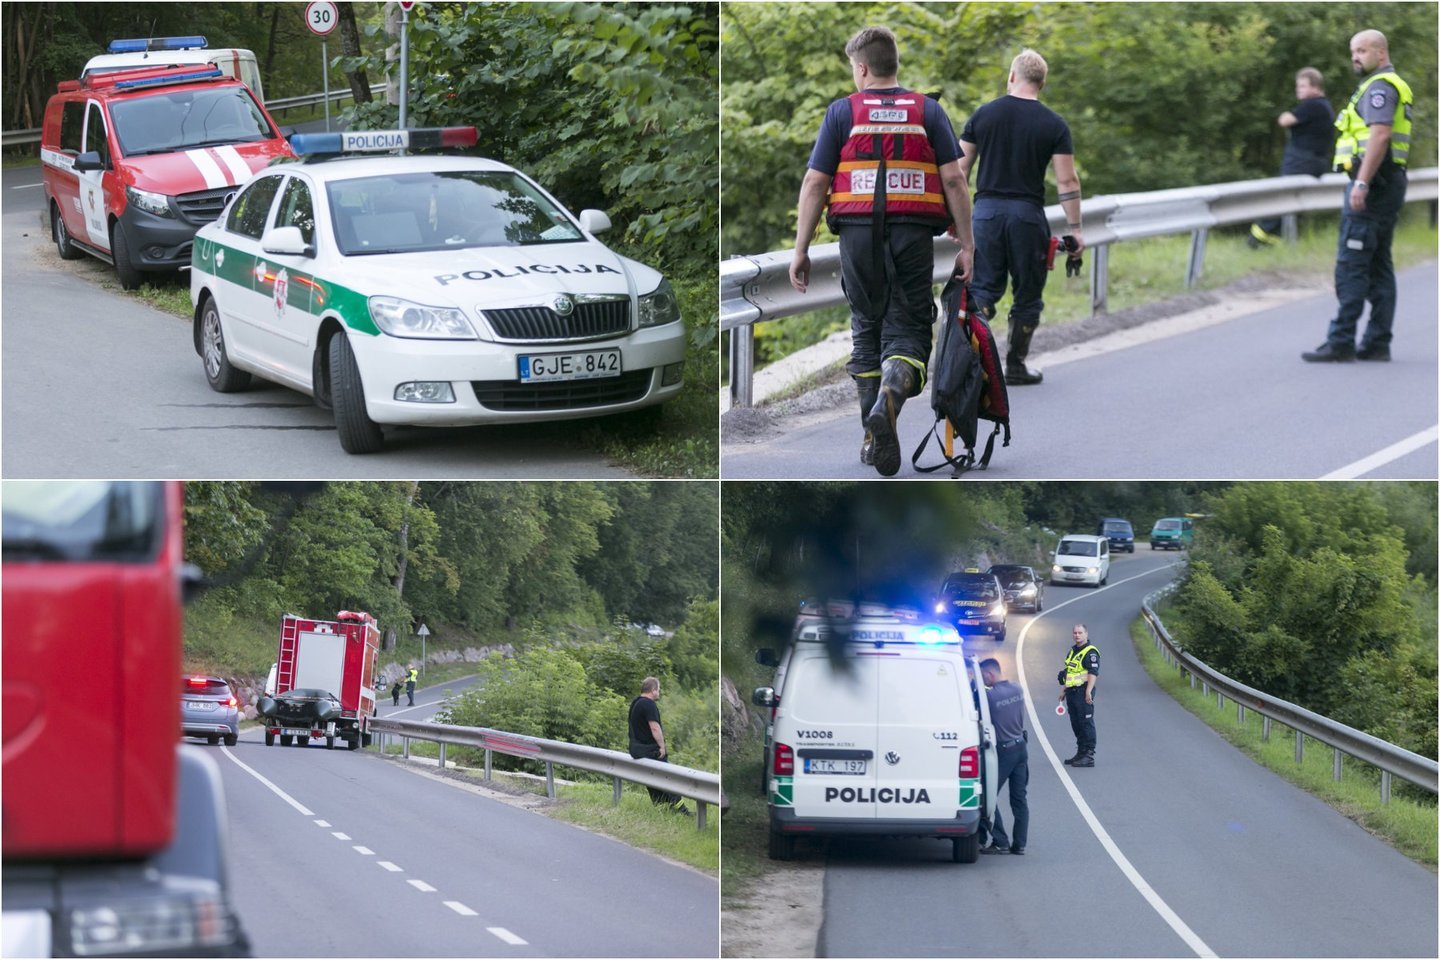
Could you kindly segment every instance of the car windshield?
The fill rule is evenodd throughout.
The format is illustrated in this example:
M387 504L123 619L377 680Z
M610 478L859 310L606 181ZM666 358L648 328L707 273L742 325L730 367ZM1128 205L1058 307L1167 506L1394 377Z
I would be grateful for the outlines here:
M957 579L948 579L945 583L942 591L946 597L954 598L959 597L978 599L998 599L998 591L993 577L987 575Z
M223 681L204 678L187 678L182 678L182 695L228 696L230 692L227 684Z
M1002 584L1009 585L1026 582L1030 579L1024 567L992 567L991 572L998 577Z
M161 505L161 486L155 482L78 480L74 481L6 481L0 484L0 499L3 503L2 535L4 560L36 560L56 562L141 561L152 558L160 543Z
M327 188L337 244L343 255L352 256L485 247L511 247L584 241L584 236L563 211L521 176L508 171L437 171L330 181Z
M1128 522L1122 521L1112 521L1105 523L1103 528L1106 533L1114 533L1125 534L1132 533L1132 527Z
M1098 543L1091 541L1066 539L1061 542L1058 553L1063 555L1074 556L1098 556Z
M114 130L124 156L131 157L193 149L201 147L254 142L272 139L278 136L246 88L238 84L218 87L185 88L112 101L110 109Z
M1155 524L1155 529L1160 530L1175 530L1179 529L1181 525L1178 520L1160 520Z

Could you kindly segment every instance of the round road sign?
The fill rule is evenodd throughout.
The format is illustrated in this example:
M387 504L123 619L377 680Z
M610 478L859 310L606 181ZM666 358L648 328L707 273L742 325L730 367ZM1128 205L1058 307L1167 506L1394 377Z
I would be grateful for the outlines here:
M324 38L338 26L338 16L336 4L327 0L315 0L306 5L305 12L305 22L308 29L313 33Z

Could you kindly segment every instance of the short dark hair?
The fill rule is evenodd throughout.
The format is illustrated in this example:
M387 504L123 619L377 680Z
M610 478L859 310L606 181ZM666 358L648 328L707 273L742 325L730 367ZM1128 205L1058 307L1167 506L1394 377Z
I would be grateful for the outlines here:
M647 677L642 680L641 689L641 693L648 693L657 690L659 686L659 680L654 677Z
M845 52L848 58L866 65L876 75L882 77L890 77L898 74L898 47L894 33L886 27L867 27L856 33L846 45Z
M998 673L1002 673L1000 663L994 658L988 658L980 661L979 666L982 671L988 670L992 670Z

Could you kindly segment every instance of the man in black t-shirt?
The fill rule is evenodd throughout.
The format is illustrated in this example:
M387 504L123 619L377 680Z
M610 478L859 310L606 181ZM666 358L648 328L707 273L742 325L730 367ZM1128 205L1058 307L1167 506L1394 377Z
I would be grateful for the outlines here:
M1015 57L1009 71L1006 96L980 106L964 126L959 142L965 155L959 166L967 178L978 157L979 169L973 218L975 251L971 290L976 302L990 317L1005 291L1007 275L1013 285L1014 299L1011 311L1005 374L1007 384L1039 384L1043 375L1026 367L1024 362L1042 311L1050 230L1044 211L1046 169L1053 160L1059 196L1067 218L1066 234L1074 237L1077 245L1070 255L1077 258L1083 246L1080 216L1080 182L1076 174L1070 132L1064 119L1037 101L1049 70L1044 59L1028 47Z
M1334 147L1334 110L1324 93L1322 73L1313 67L1305 67L1297 72L1295 79L1296 105L1278 116L1277 124L1291 133L1282 158L1281 176L1303 174L1317 177L1329 171ZM1281 221L1279 217L1253 223L1248 241L1252 248L1277 243Z
M659 680L654 677L647 677L642 681L641 694L632 701L629 711L629 752L633 759L646 758L668 763L668 756L657 702L660 696ZM679 812L690 813L677 796L655 788L647 788L653 804L669 804Z

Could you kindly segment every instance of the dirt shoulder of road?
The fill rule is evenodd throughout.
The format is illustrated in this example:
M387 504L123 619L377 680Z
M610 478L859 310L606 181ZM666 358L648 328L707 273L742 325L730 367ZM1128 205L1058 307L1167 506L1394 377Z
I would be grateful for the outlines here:
M1037 366L1058 365L1075 359L1224 322L1323 292L1324 277L1318 274L1283 271L1257 271L1219 289L1193 292L1161 301L1056 326L1041 325L1033 336L1031 353ZM816 387L773 403L728 410L721 417L722 444L758 443L804 425L806 418L833 416L838 408L854 406L854 388L842 371L830 373L830 382L820 382ZM1076 351L1078 345L1093 345L1094 349ZM1003 339L1003 328L995 326Z
M749 883L744 895L724 897L721 913L722 957L810 958L815 956L823 915L823 886L825 871L822 861L807 863L772 864L763 877Z

